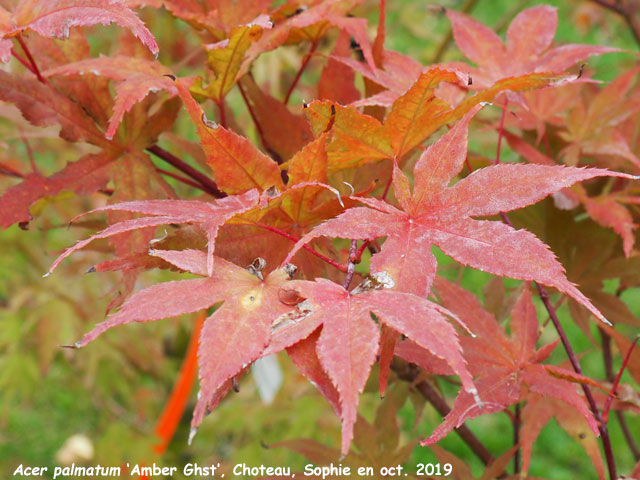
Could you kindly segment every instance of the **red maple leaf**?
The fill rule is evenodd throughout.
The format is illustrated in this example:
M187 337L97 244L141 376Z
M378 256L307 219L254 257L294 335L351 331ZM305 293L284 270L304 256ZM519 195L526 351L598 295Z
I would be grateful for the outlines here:
M106 25L114 23L128 29L146 45L153 54L158 54L158 46L153 36L136 14L131 10L120 0L113 0L106 2L99 0L21 0L12 13L0 6L0 61L7 62L11 56L12 43L11 38L30 30L47 37L68 37L70 27L77 26L87 26L99 24Z
M306 300L299 305L303 314L284 325L280 334L274 335L273 342L277 347L270 346L265 353L272 353L292 345L305 338L317 327L322 326L316 349L320 365L327 374L338 393L342 428L342 453L347 454L353 435L353 428L357 415L357 405L379 348L380 330L372 318L372 314L384 325L411 338L414 342L449 364L453 372L458 374L466 391L477 400L476 391L461 355L455 330L444 318L443 313L448 313L438 305L411 294L389 290L393 285L385 275L378 275L366 280L350 293L340 285L325 279L318 279L314 282L306 281L294 281L287 284L285 294L292 290ZM320 389L333 403L333 390L325 387Z
M407 178L396 166L393 181L395 195L402 209L381 200L357 197L359 201L373 208L360 207L348 209L342 214L325 222L304 236L294 247L285 262L305 243L319 236L369 240L387 236L381 252L372 257L371 268L373 272L388 272L399 290L423 296L428 295L436 270L436 260L431 250L433 244L461 263L498 275L539 282L556 288L585 306L597 317L604 320L602 315L564 275L564 269L547 246L529 232L515 229L500 222L470 218L495 215L532 204L552 193L577 182L604 175L628 177L627 175L600 169L585 169L554 166L503 164L480 169L452 186L447 186L462 169L466 157L468 124L477 107L422 154L414 169L414 187L412 192Z
M491 29L467 15L451 10L447 10L447 15L451 22L455 41L458 47L466 57L479 67L471 69L474 88L486 88L502 78L522 75L533 72L561 72L592 55L614 52L620 49L608 47L576 44L569 44L553 48L551 46L557 27L557 8L545 5L541 5L524 10L515 17L507 30L506 43Z
M483 414L501 411L507 407L526 399L533 393L557 399L574 408L585 419L594 434L598 435L597 424L583 396L578 393L576 382L594 384L592 380L560 367L541 364L551 353L557 341L536 350L539 323L529 289L524 289L511 313L511 338L507 337L503 328L498 324L493 316L484 310L473 295L457 285L438 277L436 291L442 303L465 321L475 334L476 338L466 337L461 338L465 358L474 377L483 404L478 406L472 396L463 391L458 395L452 409L443 422L422 444L427 445L434 444L465 421Z
M272 321L293 308L279 301L278 291L289 278L288 273L281 269L275 270L264 279L258 267L245 269L220 258L216 258L216 268L211 276L206 276L208 260L203 252L196 250L172 251L157 250L152 254L188 272L206 277L195 279L172 281L154 285L137 293L125 302L120 310L98 325L74 345L79 348L84 346L112 327L133 322L144 322L173 317L206 309L221 301L225 303L206 319L201 332L198 353L200 392L192 422L192 436L209 409L217 403L229 389L231 380L262 354L270 340Z
M165 90L172 96L177 94L177 89L171 80L166 75L171 75L171 70L155 61L125 56L115 56L89 59L60 66L43 72L44 77L60 75L81 75L90 74L104 76L117 81L116 92L113 114L109 121L109 125L104 137L112 139L126 112L132 109L135 104L141 101L150 93Z

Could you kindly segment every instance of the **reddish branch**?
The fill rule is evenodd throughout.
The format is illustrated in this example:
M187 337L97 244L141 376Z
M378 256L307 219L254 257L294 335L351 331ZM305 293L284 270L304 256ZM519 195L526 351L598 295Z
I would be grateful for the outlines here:
M35 74L35 69L34 71L33 67L27 60L12 49L11 53L16 59L30 71Z
M283 101L286 106L289 100L291 95L295 88L302 74L306 68L310 60L318 45L318 44L315 40L311 46L310 50L305 56L298 71L289 88Z
M32 55L26 44L20 35L16 37L18 42L21 46L30 63L32 66L32 71L37 77L39 81L43 83L47 83L46 79L42 76Z
M608 423L608 416L614 396L615 396L623 373L630 360L633 351L640 337L636 337L629 348L626 354L620 369L613 383L610 396L608 396L603 409L602 415L604 423Z
M343 272L347 272L348 268L347 266L338 263L313 249L313 248L306 244L302 248L308 251L312 254L334 267ZM286 238L290 240L295 243L300 239L275 227L265 224L256 223L255 225L259 227L270 231Z
M581 383L587 402L598 425L609 474L611 480L617 480L617 475L616 466L607 424L603 420L594 397L586 384ZM574 370L578 374L583 375L583 372L567 336L556 314L556 310L550 301L548 293L545 288L536 282L533 282L557 332ZM499 132L498 143L496 155L496 165L500 160L500 145L502 137L504 122L504 118L506 111L506 103L503 111L500 123ZM504 223L513 228L513 224L505 213L501 211L500 215Z
M226 116L224 101L222 98L219 102L216 102L217 106L219 110L219 122L221 126L225 128L227 127Z
M478 458L482 461L484 465L488 465L494 461L494 457L484 445L466 425L462 425L454 430L471 449ZM412 386L431 404L441 416L445 417L451 410L445 400L431 384L426 381L422 381ZM420 370L416 367L407 363L394 360L391 367L396 373L400 379L407 381L413 384L419 374Z
M217 198L221 198L227 195L218 188L215 182L206 175L199 171L176 156L156 145L154 145L146 149L151 153L170 164L190 177L199 183L204 191Z
M347 274L343 284L344 289L347 291L355 273L356 258L357 252L357 241L352 239L351 243L347 265Z
M262 145L265 150L271 150L265 138L263 130L261 126L246 94L240 82L237 85L242 97L258 133Z
M617 475L615 461L613 454L612 447L607 425L604 421L598 409L597 404L589 388L586 384L580 383L590 408L598 425L598 429L600 433L608 469L611 480L617 480ZM548 291L536 282L534 282L540 297L554 325L575 372L582 375L583 372L566 334L558 318L555 310L549 299Z
M214 181L179 158L155 144L146 150L170 164L196 181L194 182L161 169L157 170L182 182L201 189L207 193L217 198L221 198L226 196L225 192L220 191ZM20 44L29 61L27 61L13 50L11 51L14 57L33 73L34 73L40 82L47 83L46 79L42 76L33 56L22 38L18 35L17 40ZM221 123L224 127L224 107L222 103L219 106L221 110Z
M521 412L520 403L516 403L513 420L513 441L514 445L518 445L520 441ZM520 471L520 449L518 448L515 453L513 458L514 470L514 474L518 474Z
M609 382L614 383L614 378L611 349L611 338L603 329L599 329L602 337L602 348L605 371L606 377ZM626 441L636 461L640 460L640 451L632 435L623 412L619 410L616 410L616 415Z

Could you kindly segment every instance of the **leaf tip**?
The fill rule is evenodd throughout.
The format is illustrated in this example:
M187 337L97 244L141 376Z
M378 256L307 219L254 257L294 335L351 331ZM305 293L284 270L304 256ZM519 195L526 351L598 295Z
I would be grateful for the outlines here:
M197 433L198 429L197 427L191 427L188 438L187 443L190 446L192 443L193 439Z
M46 278L50 276L52 272L50 271L46 272L46 273L42 275L42 278Z

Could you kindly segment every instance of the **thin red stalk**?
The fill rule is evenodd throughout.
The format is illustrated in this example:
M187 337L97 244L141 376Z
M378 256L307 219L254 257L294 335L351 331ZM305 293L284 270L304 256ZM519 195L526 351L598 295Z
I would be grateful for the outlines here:
M602 339L602 346L604 366L607 380L613 384L614 379L611 349L611 338L603 329L599 329ZM636 444L632 434L631 433L625 418L624 411L616 410L616 415L627 444L636 461L640 460L640 450Z
M22 39L20 35L16 37L24 52L27 57L33 68L33 72L41 83L47 83L47 81L41 74L38 68L34 58L31 53L23 39Z
M581 385L589 406L598 425L609 474L611 480L617 480L617 471L607 424L603 420L598 409L597 404L588 386L581 383ZM558 334L575 372L582 375L583 373L578 360L575 354L567 336L557 316L554 306L551 304L548 293L540 284L534 282L540 298L544 305ZM501 119L496 157L496 164L500 163L500 146L502 138L507 101L505 104L505 108ZM513 228L513 225L508 217L504 212L500 212L500 216L505 224Z
M310 50L304 57L300 67L289 88L283 101L286 106L302 74L306 68L310 60L313 53L316 49L318 45L317 42L314 41L311 46Z
M505 117L506 117L508 102L508 98L504 104L501 116L499 127L499 133L497 145L495 165L500 163L500 159L501 147L503 135Z
M194 181L158 167L155 167L155 170L160 173L175 179L183 183L204 191L203 185L198 182Z
M153 145L146 150L155 155L173 166L198 182L202 185L204 191L217 198L221 198L226 196L225 192L220 191L214 181L204 174L174 155L167 151L157 145Z
M242 86L239 82L237 85L242 97L255 126L261 141L262 146L265 150L269 150L270 148L268 144L265 139L263 130L257 118Z
M351 243L347 265L347 274L343 284L344 289L347 291L355 273L356 256L357 248L357 241L352 239Z
M360 246L355 255L354 261L355 263L359 263L361 261L362 255L364 251L368 246L369 244L369 240L365 240L361 246Z
M597 404L588 386L584 384L580 384L584 393L588 404L598 425L598 429L600 433L608 469L611 480L617 479L616 467L610 438L607 425L603 420L598 409ZM557 332L570 361L575 372L582 375L583 373L578 360L572 348L568 338L557 316L554 306L551 304L548 293L540 284L534 282L539 296L542 301ZM513 225L505 213L501 212L500 214L504 223L513 228Z
M322 260L338 269L343 272L347 272L347 267L344 265L338 263L331 259L316 251L311 247L305 244L302 248L308 251ZM265 229L282 236L290 240L295 243L300 239L294 236L275 227L269 225L257 223L255 225L261 228Z
M602 417L605 424L608 422L608 417L614 395L615 395L621 379L623 373L630 360L633 351L640 337L638 335L634 340L629 348L612 386L611 393L606 399L602 414Z
M484 465L488 465L494 461L494 457L485 446L466 425L463 424L454 430L471 449L478 458L482 461ZM424 380L413 386L428 401L429 401L442 417L446 417L451 410L446 401L431 384ZM402 368L393 362L391 367L397 374L399 378L412 383L415 381L420 372L417 367L405 364Z
M580 384L584 393L590 408L598 425L598 429L600 433L610 478L612 480L616 480L618 477L610 438L607 425L603 420L598 409L597 404L588 386L584 384ZM549 299L548 292L540 285L536 281L535 283L538 293L554 325L575 372L582 375L583 373L578 360L573 350L566 334Z
M12 49L11 53L12 53L13 56L31 72L35 75L35 71L32 66L27 60Z
M219 102L216 102L217 105L219 110L219 123L225 128L227 127L226 116L224 101L222 98Z
M381 198L383 200L385 200L388 193L390 189L390 187L392 183L393 178L393 174L391 174L391 176L388 181L385 187L385 189Z
M618 419L621 428L626 441L632 453L635 461L640 461L640 451L630 430L622 411L616 409L616 415Z
M516 403L515 408L513 422L513 441L514 445L518 445L520 441L521 412L520 403ZM518 448L515 453L513 458L514 470L514 474L518 474L520 471L520 448Z

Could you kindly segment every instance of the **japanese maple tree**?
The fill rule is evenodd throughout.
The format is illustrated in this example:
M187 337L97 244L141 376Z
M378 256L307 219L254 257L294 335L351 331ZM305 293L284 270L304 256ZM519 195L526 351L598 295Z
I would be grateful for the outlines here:
M27 151L26 162L12 155L0 156L0 174L9 178L0 197L0 226L29 228L45 206L72 193L77 208L61 222L95 229L60 254L46 273L53 283L64 259L98 241L109 246L89 272L122 271L120 282L110 301L106 319L69 346L87 348L111 327L199 313L206 316L190 358L197 354L199 389L188 441L198 442L197 428L258 359L284 351L329 403L341 421L340 449L319 450L317 443L281 443L321 462L345 456L359 465L406 461L416 442L400 448L397 436L385 443L385 432L397 432L396 413L411 391L418 392L444 416L442 423L420 433L423 445L433 445L455 429L488 468L483 479L503 474L513 456L516 478L527 478L538 433L552 417L584 447L600 478L617 478L618 448L640 456L631 432L625 445L614 445L608 427L610 408L626 431L625 410L637 415L640 354L632 342L640 322L621 296L640 285L637 221L640 214L639 67L630 68L608 85L601 85L583 63L591 56L620 51L606 46L553 43L558 20L555 7L540 5L519 12L506 29L506 39L463 12L445 11L458 49L474 66L461 61L425 65L385 47L385 1L381 1L377 34L372 39L366 19L356 16L361 0L296 2L242 1L0 0L0 99ZM491 453L463 422L481 415L509 411L515 433L513 449ZM598 379L585 373L557 312L562 304L604 357L606 376ZM267 53L305 46L298 70L278 93L254 71ZM373 427L358 415L358 405L370 377L376 377L382 397L389 391ZM490 273L482 304L472 292L446 278L450 268ZM111 22L121 29L113 49L90 45L88 38ZM50 142L56 135L60 156L47 163L31 153L31 142ZM190 33L182 38L154 37L160 14ZM161 269L189 277L149 285L142 272ZM612 350L621 358L632 378L614 374ZM433 452L444 462L460 464L453 454L436 445ZM447 404L445 383L460 385L451 409ZM490 143L494 137L489 156L478 154L472 140ZM176 426L163 430L165 449ZM502 145L508 143L514 153L505 162ZM318 68L316 85L305 73ZM565 352L551 356L560 341ZM188 396L189 382L177 390ZM615 280L616 294L605 290ZM598 328L602 342L591 335Z

